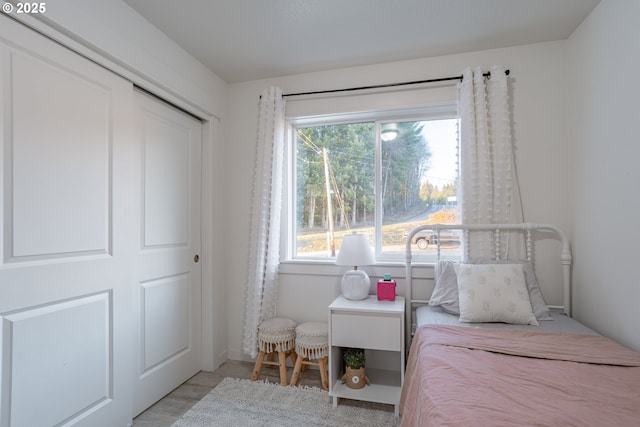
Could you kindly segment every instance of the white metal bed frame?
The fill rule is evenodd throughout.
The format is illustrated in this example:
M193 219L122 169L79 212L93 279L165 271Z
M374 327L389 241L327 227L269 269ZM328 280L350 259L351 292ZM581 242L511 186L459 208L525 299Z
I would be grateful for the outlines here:
M543 231L555 233L561 242L561 250L560 259L562 267L563 303L561 307L566 315L571 316L571 268L572 258L570 244L566 236L561 230L554 226L546 224L522 223L520 224L431 224L419 226L410 231L407 237L405 253L406 257L406 306L405 310L406 322L405 326L406 338L406 348L409 349L413 332L412 318L415 306L428 304L429 300L418 300L413 298L412 269L412 252L411 243L415 235L422 230L431 230L439 237L441 230L462 230L463 234L464 260L468 260L470 242L469 238L470 232L493 232L495 251L498 261L501 251L499 234L503 231L519 231L525 234L526 260L533 262L533 248L532 231ZM437 260L440 261L440 238L436 239Z

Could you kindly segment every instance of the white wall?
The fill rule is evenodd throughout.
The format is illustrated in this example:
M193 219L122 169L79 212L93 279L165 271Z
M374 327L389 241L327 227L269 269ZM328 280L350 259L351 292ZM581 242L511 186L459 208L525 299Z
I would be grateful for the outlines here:
M224 199L227 203L228 293L228 334L229 358L246 358L241 352L244 317L248 243L248 231L255 145L257 130L257 105L260 92L269 85L278 85L286 93L396 82L457 75L467 66L502 64L511 69L513 116L516 158L526 221L553 224L569 232L568 205L566 87L566 41L518 47L328 71L229 85L227 93L226 154L227 166L226 175L227 191ZM327 306L339 293L340 270L333 266L285 265L280 280L279 315L288 316L299 322L309 320L327 320ZM540 265L549 269L540 279L546 299L553 304L561 304L561 286L552 289L554 281L560 282L560 264L551 252L560 250L556 242L542 242L536 254ZM368 270L373 277L390 270L396 279L404 274L400 266L376 266ZM404 291L400 280L400 293Z
M640 121L640 91L635 77L640 67L640 57L638 46L640 31L637 20L640 15L640 2L629 0L603 0L568 40L570 103L569 164L570 214L574 239L574 304L576 318L594 329L636 350L640 350L640 335L637 330L640 323L640 282L635 267L640 255L637 245L640 239L638 186L640 182L640 139L635 127Z

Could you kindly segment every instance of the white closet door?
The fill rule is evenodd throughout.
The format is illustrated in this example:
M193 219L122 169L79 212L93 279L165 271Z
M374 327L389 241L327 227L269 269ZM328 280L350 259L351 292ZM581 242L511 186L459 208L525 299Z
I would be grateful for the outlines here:
M132 87L128 82L0 14L0 226L1 241L0 260L0 426L49 426L53 425L124 426L131 421L133 338L132 298L135 220L130 213L136 210L137 151L132 139L130 119L132 112Z
M135 314L137 321L137 342L136 381L134 389L134 415L141 412L200 370L201 364L201 270L199 260L201 241L201 163L202 125L200 121L148 95L136 91L134 99L135 119L139 133L142 162L140 187L142 192L137 268L138 282L135 297Z

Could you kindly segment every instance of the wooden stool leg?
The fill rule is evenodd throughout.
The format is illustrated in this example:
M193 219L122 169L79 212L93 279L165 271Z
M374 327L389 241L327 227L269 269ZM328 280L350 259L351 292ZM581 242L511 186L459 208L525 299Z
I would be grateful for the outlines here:
M321 377L322 387L323 389L328 391L328 378L327 361L327 357L319 359L319 366Z
M266 354L266 360L269 362L274 362L274 357L275 353L271 352ZM270 368L275 368L275 364L271 363L267 365Z
M279 353L278 351L279 363L280 375L281 385L286 386L288 385L287 377L286 358L287 356L285 352L280 351Z
M303 360L304 359L302 356L298 355L297 357L292 375L290 385L294 387L297 383L299 379L301 369Z
M260 351L260 352L256 361L253 372L251 377L252 381L256 381L259 377L263 360L265 353L264 351Z

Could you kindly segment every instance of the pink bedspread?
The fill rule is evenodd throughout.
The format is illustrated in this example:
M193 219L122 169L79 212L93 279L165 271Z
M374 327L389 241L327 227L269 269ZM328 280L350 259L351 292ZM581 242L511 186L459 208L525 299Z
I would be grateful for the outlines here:
M471 329L452 326L423 326L416 332L409 355L400 404L401 426L507 426L522 425L567 426L640 426L640 353L631 351L604 337L588 335L520 330Z

